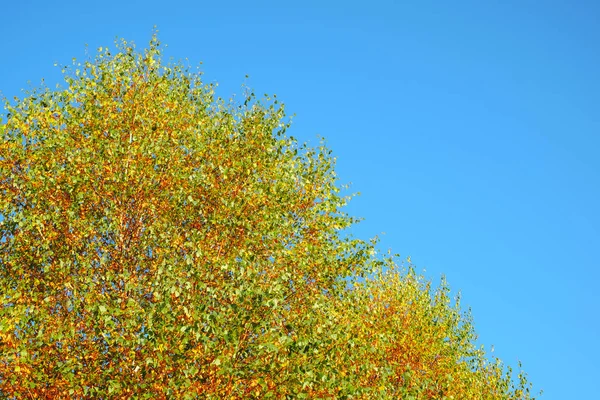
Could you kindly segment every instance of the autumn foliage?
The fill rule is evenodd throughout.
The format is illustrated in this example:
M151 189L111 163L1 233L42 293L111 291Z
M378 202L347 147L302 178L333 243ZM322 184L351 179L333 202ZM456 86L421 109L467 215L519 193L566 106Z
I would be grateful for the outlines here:
M217 99L212 84L203 84L200 75L179 64L164 64L158 39L154 36L147 51L137 52L131 43L120 42L114 53L102 48L95 59L65 69L66 89L39 89L6 104L5 120L0 127L0 398L53 398L246 399L250 398L463 399L529 399L529 384L476 347L473 327L443 281L436 289L408 266L396 265L394 259L377 256L374 243L348 237L343 231L356 221L341 211L348 199L340 194L329 150L299 145L285 133L289 123L277 99L256 99L251 92L241 104Z

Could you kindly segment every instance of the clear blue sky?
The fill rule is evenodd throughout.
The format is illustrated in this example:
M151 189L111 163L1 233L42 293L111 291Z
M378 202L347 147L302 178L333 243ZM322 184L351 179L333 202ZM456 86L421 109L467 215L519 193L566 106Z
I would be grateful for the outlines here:
M599 399L600 355L600 208L600 47L600 4L590 1L348 1L289 2L211 1L24 1L3 3L0 27L0 90L8 97L19 95L29 79L36 87L43 76L52 85L61 79L54 62L69 64L72 57L85 58L85 47L113 46L114 37L124 37L144 48L157 24L161 41L169 46L165 55L202 65L206 80L219 82L222 97L240 93L245 74L257 93L275 93L297 117L289 134L316 145L321 134L337 157L340 180L363 194L347 208L350 213L367 219L352 232L363 239L382 233L381 247L407 256L435 282L445 273L453 289L462 291L464 305L471 307L481 343L495 346L495 354L514 367L520 358L537 390L544 389L544 399Z

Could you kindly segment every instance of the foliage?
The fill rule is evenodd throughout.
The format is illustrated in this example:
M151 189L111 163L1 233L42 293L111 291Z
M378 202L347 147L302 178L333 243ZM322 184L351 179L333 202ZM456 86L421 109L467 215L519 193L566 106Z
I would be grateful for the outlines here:
M140 53L128 42L119 43L115 54L101 48L97 57L65 72L66 90L38 89L13 103L6 101L7 119L1 126L0 169L0 393L7 398L385 398L442 399L529 398L529 386L524 377L516 384L499 362L488 363L482 350L475 347L471 321L449 297L445 283L435 290L419 276L375 255L374 242L361 241L342 234L355 220L340 211L349 199L340 195L329 150L299 145L284 133L288 127L282 104L268 99L259 101L250 93L242 105L215 98L214 85L202 83L201 77L179 64L163 64L158 40L154 36L148 49Z

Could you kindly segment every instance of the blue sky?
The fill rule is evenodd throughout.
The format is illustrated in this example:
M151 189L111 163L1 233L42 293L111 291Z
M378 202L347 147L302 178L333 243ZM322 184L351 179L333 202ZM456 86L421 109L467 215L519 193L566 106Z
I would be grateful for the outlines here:
M471 307L481 344L495 346L495 354L514 367L520 359L536 390L543 389L545 399L589 399L598 397L597 380L600 375L599 269L600 231L600 112L599 4L589 1L520 1L342 1L264 2L142 1L73 2L23 1L4 3L0 28L0 91L10 99L30 82L36 87L42 78L52 85L61 79L53 63L69 64L72 57L85 58L85 48L112 47L115 37L127 38L144 48L157 24L161 41L168 44L166 56L202 65L206 81L218 81L220 96L241 95L244 80L258 93L275 93L296 116L290 134L315 146L322 135L338 159L337 171L342 183L352 183L352 191L361 193L347 209L350 214L366 218L352 233L365 239L380 234L380 247L409 257L434 282L444 273L453 289L462 293L463 305Z

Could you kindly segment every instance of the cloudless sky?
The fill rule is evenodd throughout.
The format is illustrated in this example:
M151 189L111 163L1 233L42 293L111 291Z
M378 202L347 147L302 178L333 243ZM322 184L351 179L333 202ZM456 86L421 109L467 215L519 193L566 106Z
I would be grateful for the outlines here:
M219 83L220 96L242 95L243 78L258 93L276 94L296 116L289 134L317 146L322 135L336 157L340 183L352 183L352 192L361 192L346 209L351 214L366 219L351 232L364 239L380 235L380 249L411 257L418 270L437 283L443 273L455 292L461 291L464 308L471 308L480 342L514 368L520 359L536 391L544 389L543 399L600 399L598 385L600 377L600 184L600 3L580 0L436 1L186 1L19 1L3 2L0 21L0 90L7 97L19 96L29 80L36 87L44 77L51 88L62 79L53 64L69 65L72 57L84 60L86 43L92 56L98 46L113 48L116 36L135 41L139 48L146 47L157 24L161 42L168 45L165 55L201 66L206 81Z

